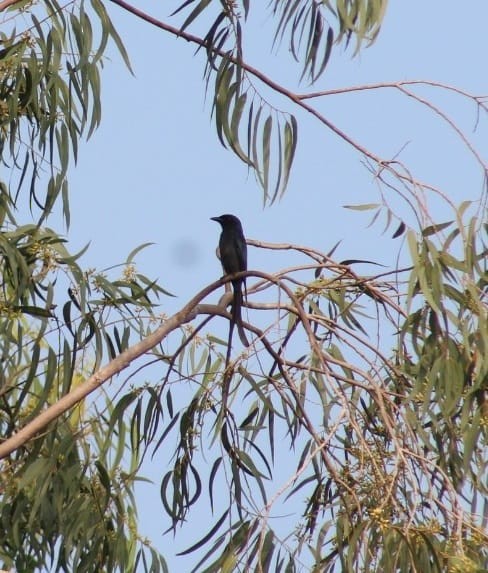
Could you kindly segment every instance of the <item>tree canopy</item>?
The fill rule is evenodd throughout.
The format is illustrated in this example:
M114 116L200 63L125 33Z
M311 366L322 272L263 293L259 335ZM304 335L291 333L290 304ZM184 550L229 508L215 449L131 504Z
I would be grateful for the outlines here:
M382 158L333 124L321 111L319 102L333 91L296 93L248 63L245 50L253 35L248 22L255 2L188 0L175 6L166 23L121 0L67 3L3 0L0 63L1 158L0 309L1 395L0 558L3 567L21 571L167 571L165 556L140 534L135 487L150 459L162 460L159 488L169 534L180 535L197 513L209 515L207 531L198 532L183 554L194 556L194 571L369 571L475 572L488 568L487 532L488 308L486 189L480 190L479 201L454 204L441 188L420 180L400 158ZM360 259L337 260L335 248L326 253L314 246L248 240L254 248L286 252L293 263L275 274L247 271L246 327L251 346L232 345L211 330L214 316L230 318L228 292L214 305L208 297L231 281L227 276L207 286L173 315L165 316L166 287L137 270L136 257L146 245L136 246L123 262L110 269L84 269L83 251L73 254L65 236L46 225L58 204L69 229L69 166L101 122L101 90L107 45L115 44L130 73L130 60L106 10L113 3L165 33L181 37L205 53L203 90L209 95L218 140L253 172L269 206L286 192L301 127L293 109L309 112L321 126L355 149L378 184L380 200L348 207L386 222L384 232L405 245L406 254L394 269ZM298 64L297 79L315 85L340 47L356 55L380 35L387 0L287 0L268 3L275 31L269 46L282 46ZM484 177L487 171L484 157L453 117L416 89L428 87L457 94L486 121L486 99L455 86L417 80L367 86L367 90L394 89L450 126ZM425 193L439 197L452 216L439 222L425 200ZM288 102L285 110L275 107L269 95L275 93Z

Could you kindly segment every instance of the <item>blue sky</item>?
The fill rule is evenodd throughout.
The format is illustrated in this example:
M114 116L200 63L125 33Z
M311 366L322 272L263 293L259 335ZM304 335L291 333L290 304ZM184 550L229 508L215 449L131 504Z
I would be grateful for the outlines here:
M169 36L109 3L108 9L129 53L136 77L131 76L114 50L102 73L103 113L102 126L80 150L78 165L70 171L72 226L68 232L73 252L90 241L92 246L82 260L83 267L103 268L125 260L128 253L140 243L156 243L137 258L139 269L149 277L158 277L162 286L178 296L174 299L163 299L163 310L169 315L180 307L196 292L221 275L215 252L219 229L209 218L229 211L241 217L247 237L274 242L295 242L327 251L338 241L342 241L337 258L366 258L393 265L402 241L391 239L395 225L384 235L380 224L367 229L368 215L344 209L344 204L377 202L376 188L359 155L303 112L297 114L300 130L296 162L285 197L271 207L263 208L261 191L252 173L218 142L204 92L204 53L194 55L195 47ZM410 79L427 79L451 84L476 94L488 93L486 68L488 5L485 0L475 0L460 11L452 2L412 0L408 2L391 1L379 39L354 59L340 48L333 53L328 69L313 90ZM390 90L331 96L318 102L321 110L345 132L387 159L408 143L401 157L418 177L440 186L456 202L479 197L482 187L482 173L451 130L410 100ZM262 11L252 18L256 31L245 53L252 65L261 66L275 79L302 93L310 90L306 85L296 86L300 71L283 49L276 56L271 51L269 15ZM141 528L164 554L188 546L188 538L173 544L172 537L160 535L168 525L158 510L158 486L139 489ZM457 119L487 157L486 126L474 135L475 111L460 96L443 95L433 90L419 89L417 93L431 97ZM271 271L287 266L286 256L249 249L249 268ZM140 1L137 7L168 22L172 4ZM450 215L437 201L433 203L434 217L442 220Z
M325 250L342 239L342 257L365 257L376 251L380 229L366 231L367 216L343 210L343 204L377 201L375 188L357 153L303 113L298 113L300 131L296 162L287 193L281 201L270 208L262 209L262 193L255 179L237 159L218 142L204 95L203 72L204 54L194 55L194 47L163 33L113 5L108 8L129 52L136 77L131 77L115 53L103 71L104 104L102 126L80 153L80 160L71 177L73 223L69 238L81 245L91 239L92 246L86 260L99 267L121 259L136 245L148 241L158 243L140 258L149 272L157 273L165 286L185 300L193 291L197 276L203 285L213 279L218 268L213 253L218 230L208 217L230 211L240 216L248 236L271 241L289 241L311 244ZM476 20L468 13L448 12L442 2L391 3L379 40L355 59L337 49L326 73L314 89L326 89L369 83L407 79L431 79L458 85L475 93L483 93L483 66L474 62L483 52L482 12L486 15L488 9L483 2L474 2L480 13ZM461 197L477 197L482 179L450 131L422 109L390 90L329 97L318 104L328 117L357 140L388 159L409 143L402 156L421 179L442 184L449 193ZM249 60L254 64L264 62L274 77L293 87L300 71L283 49L275 59L270 53L270 41L260 34L258 47L251 46ZM468 129L474 124L475 114L461 100L442 99L461 116ZM154 13L150 2L138 4L140 8ZM190 252L189 260L181 260L181 250ZM154 15L167 19L168 9ZM270 28L263 14L261 26ZM308 91L304 84L297 91Z

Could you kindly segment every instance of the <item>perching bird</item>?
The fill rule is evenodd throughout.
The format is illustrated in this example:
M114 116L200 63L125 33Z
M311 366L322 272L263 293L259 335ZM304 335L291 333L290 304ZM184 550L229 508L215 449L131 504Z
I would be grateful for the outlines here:
M236 216L229 214L225 214L211 219L221 224L222 230L219 241L219 257L225 274L233 274L238 272L247 270L247 246L240 220ZM237 325L240 339L245 346L250 346L242 325L241 311L243 296L243 286L245 289L245 279L240 278L232 281L234 296L233 296L231 329L230 334L232 333L233 326Z

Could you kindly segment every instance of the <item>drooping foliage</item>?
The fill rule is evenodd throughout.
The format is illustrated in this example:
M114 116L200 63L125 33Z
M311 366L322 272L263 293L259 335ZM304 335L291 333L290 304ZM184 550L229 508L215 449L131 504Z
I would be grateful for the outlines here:
M82 269L82 253L71 254L68 241L46 224L50 213L60 204L66 224L70 224L68 169L82 143L99 126L101 71L107 45L115 44L128 65L128 58L100 0L63 4L42 0L33 5L4 1L0 59L1 176L0 187L0 353L0 416L2 464L0 475L0 557L3 567L26 571L165 571L165 560L139 532L134 486L148 461L159 464L161 505L170 535L190 529L194 540L183 553L194 558L194 571L423 571L479 571L488 568L487 507L488 282L486 204L452 206L453 221L438 223L425 207L422 194L427 191L398 160L385 161L341 133L304 98L288 90L246 62L252 1L189 0L173 8L176 27L145 17L148 22L199 45L206 55L206 80L219 139L255 172L267 203L280 197L287 185L297 143L298 121L289 111L270 105L261 85L308 112L361 153L379 186L400 197L415 215L403 219L382 195L382 203L358 205L352 209L373 213L373 223L385 215L392 242L404 241L400 265L388 270L371 261L342 260L311 247L250 242L253 247L289 251L290 266L272 275L249 273L247 324L251 347L235 347L227 364L227 344L207 326L214 315L227 316L224 305L207 305L205 298L223 283L214 283L165 323L167 329L149 350L136 344L159 331L166 290L136 270L134 250L116 272ZM275 26L269 45L283 46L299 64L298 80L315 83L325 72L336 45L351 46L354 53L377 37L386 5L385 0L285 0L267 5ZM4 452L15 437L67 397L94 382L99 386L113 376L101 366L122 359L121 372L96 395L54 415L43 429ZM209 515L207 531L191 529L194 514ZM415 99L412 85L399 83L392 87ZM142 18L138 8L112 0ZM483 113L484 100L468 96Z
M130 256L116 280L98 271L85 271L78 265L82 253L70 254L66 239L45 224L49 215L60 203L66 225L70 223L68 167L76 158L80 143L91 135L101 121L100 76L106 44L114 43L128 64L127 55L101 1L61 4L48 0L29 5L24 2L3 6L0 60L0 156L2 179L0 183L0 352L2 363L0 378L0 424L2 438L8 438L62 396L79 385L102 364L144 334L146 327L138 314L143 307L149 316L161 289L144 276L134 273ZM136 507L133 499L134 461L125 449L126 437L122 428L109 428L110 401L101 398L94 405L82 405L59 420L3 462L0 480L1 499L0 558L4 566L19 571L49 570L80 571L128 571L143 559L146 569L164 566L162 559L137 533Z

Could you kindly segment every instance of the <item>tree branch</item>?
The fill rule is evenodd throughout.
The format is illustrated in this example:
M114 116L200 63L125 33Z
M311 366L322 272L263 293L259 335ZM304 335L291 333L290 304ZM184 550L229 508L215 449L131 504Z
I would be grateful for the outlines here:
M204 289L186 304L183 308L167 320L154 332L141 341L133 345L96 372L84 383L78 386L49 407L20 430L0 444L0 459L4 458L32 438L45 427L101 386L108 380L129 366L132 362L152 349L174 330L183 324L192 320L199 314L209 314L230 316L225 310L231 299L231 295L227 292L220 298L219 305L199 304L203 299L216 289L228 283L235 275L227 275ZM274 283L284 290L293 303L307 333L311 346L315 348L317 355L320 353L309 323L308 317L293 293L287 286L280 283L280 279L268 274L255 271L246 271L235 276L254 276ZM251 331L257 331L252 326L248 325Z
M2 0L4 1L0 2L0 12L5 10L6 9L10 6L15 4L19 2L21 0Z
M412 178L401 162L382 158L359 143L339 128L313 107L305 102L306 97L295 93L276 82L256 68L250 65L241 59L234 56L227 51L211 46L202 38L168 24L142 11L123 0L109 0L113 3L141 19L175 36L202 47L216 55L226 58L260 81L274 91L282 95L313 116L341 139L377 165L379 171L386 170L401 181L415 187L419 187L440 193L437 188L427 183Z
M174 330L183 324L191 320L198 314L202 314L209 311L223 309L213 305L199 305L200 301L212 292L230 280L229 276L213 283L201 291L178 312L168 319L154 332L141 341L133 345L107 364L101 368L84 383L78 386L44 411L20 430L0 444L0 459L4 458L24 444L50 423L81 401L111 378L126 368L133 361L152 349Z

